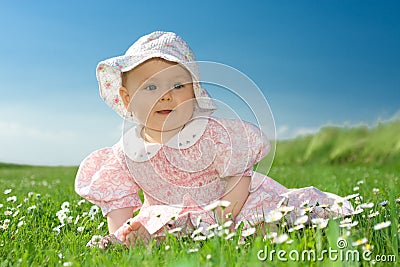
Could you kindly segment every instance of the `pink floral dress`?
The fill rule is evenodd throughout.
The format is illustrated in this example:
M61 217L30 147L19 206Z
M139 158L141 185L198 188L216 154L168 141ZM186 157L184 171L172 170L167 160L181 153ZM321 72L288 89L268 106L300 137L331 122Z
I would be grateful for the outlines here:
M308 202L308 207L313 206L312 216L324 218L351 213L352 207L346 200L330 193L323 192L313 187L297 189L288 189L267 176L253 171L253 165L262 159L269 151L269 143L261 131L252 124L238 120L207 118L199 118L189 122L180 133L165 144L146 143L140 136L140 126L127 130L120 141L112 147L100 149L89 155L81 164L76 177L75 188L78 194L101 207L104 217L112 210L133 206L135 211L141 210L132 220L139 221L151 235L161 235L164 229L179 227L191 230L201 220L201 224L205 226L217 223L213 211L204 208L219 199L228 191L226 180L233 176L251 176L250 193L234 223L243 222L247 227L264 221L269 212L288 207L295 209L291 214L293 220L301 214L302 204ZM139 189L143 190L144 198L143 204L138 195Z

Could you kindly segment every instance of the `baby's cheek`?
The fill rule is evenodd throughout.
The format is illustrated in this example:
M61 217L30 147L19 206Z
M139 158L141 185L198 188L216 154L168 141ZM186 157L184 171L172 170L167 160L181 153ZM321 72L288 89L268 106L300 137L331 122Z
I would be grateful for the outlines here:
M133 108L136 119L138 119L142 124L146 124L146 122L149 118L150 110L148 107L142 105L138 105Z

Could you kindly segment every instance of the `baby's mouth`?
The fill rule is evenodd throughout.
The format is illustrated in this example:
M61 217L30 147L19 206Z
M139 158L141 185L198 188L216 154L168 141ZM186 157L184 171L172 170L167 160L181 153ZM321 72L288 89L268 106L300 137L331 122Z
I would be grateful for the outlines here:
M160 110L155 113L162 115L166 115L170 114L173 110Z

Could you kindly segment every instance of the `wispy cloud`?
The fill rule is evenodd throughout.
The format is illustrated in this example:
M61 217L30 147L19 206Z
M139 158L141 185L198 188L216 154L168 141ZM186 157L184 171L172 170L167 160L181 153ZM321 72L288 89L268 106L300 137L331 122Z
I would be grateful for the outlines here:
M301 128L296 128L293 132L292 136L294 137L307 135L314 134L319 131L320 127L299 127Z
M284 136L288 133L289 127L288 125L283 125L278 127L276 132L277 134L277 139L282 139L280 138Z
M310 134L314 134L319 131L320 127L291 127L288 125L277 126L277 138L278 140L282 140L296 138L296 137Z
M90 153L95 150L105 146L111 146L118 140L122 132L121 127L115 126L106 127L102 124L94 122L100 118L93 118L85 120L81 118L71 122L61 120L52 124L45 121L40 121L35 124L27 124L26 121L17 120L13 121L7 120L0 120L0 162L4 162L39 165L77 165ZM47 127L42 126L47 124Z
M59 131L51 129L36 128L34 127L22 125L21 123L17 122L4 121L0 121L0 138L4 138L20 139L20 141L29 140L33 142L36 141L44 141L51 142L55 141L58 142L77 137L77 134L71 131Z
M299 136L310 135L316 134L320 129L327 126L340 127L355 127L366 126L370 128L376 127L379 123L382 123L400 120L400 110L388 118L377 118L374 122L366 123L361 122L353 123L346 121L340 124L338 123L328 123L317 126L303 127L302 126L298 127L290 127L289 125L285 125L277 126L277 139L279 140L290 139L295 138Z

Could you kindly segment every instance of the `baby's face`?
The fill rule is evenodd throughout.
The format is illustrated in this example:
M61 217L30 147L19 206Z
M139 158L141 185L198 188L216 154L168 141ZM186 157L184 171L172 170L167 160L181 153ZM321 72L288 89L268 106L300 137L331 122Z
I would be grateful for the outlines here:
M151 129L159 131L170 131L184 126L191 118L193 114L194 102L194 94L191 74L181 65L158 58L154 58L146 61L127 73L124 83L124 87L121 88L120 93L124 103L128 110L133 112L134 116L138 119L140 123Z

